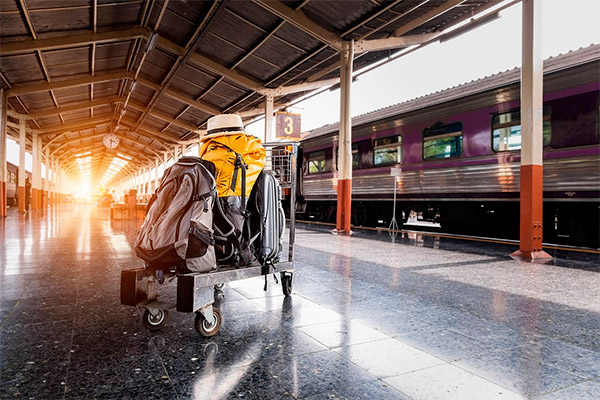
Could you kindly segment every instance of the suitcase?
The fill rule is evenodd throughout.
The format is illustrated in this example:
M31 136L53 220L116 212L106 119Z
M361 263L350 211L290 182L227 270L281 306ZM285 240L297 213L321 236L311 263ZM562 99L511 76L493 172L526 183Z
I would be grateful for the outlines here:
M270 171L262 171L258 178L253 190L249 204L249 210L251 217L251 228L253 235L252 241L255 256L261 264L279 262L283 245L283 235L285 228L285 216L282 204L282 192L281 187L278 181Z

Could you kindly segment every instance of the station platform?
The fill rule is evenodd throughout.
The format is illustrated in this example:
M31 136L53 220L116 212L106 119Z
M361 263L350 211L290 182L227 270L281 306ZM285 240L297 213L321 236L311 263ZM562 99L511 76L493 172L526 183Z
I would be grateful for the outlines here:
M267 292L263 291L264 279L237 281L224 286L225 298L220 306L224 321L220 333L211 339L200 337L193 329L193 315L172 312L165 328L156 333L144 329L137 309L119 305L120 270L139 266L132 249L139 221L110 221L109 210L75 203L19 216L13 209L0 225L0 398L81 399L188 399L509 399L530 398L553 399L600 399L600 260L598 254L557 254L549 265L525 263L510 259L511 246L402 234L393 239L386 233L357 232L353 237L335 236L323 229L300 227L297 232L295 277L292 297L284 298L281 287L270 278Z

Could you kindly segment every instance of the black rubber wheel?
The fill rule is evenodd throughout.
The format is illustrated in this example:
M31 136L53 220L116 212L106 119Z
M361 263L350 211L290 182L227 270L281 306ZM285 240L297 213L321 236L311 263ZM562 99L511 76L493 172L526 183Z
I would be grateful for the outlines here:
M159 309L157 315L153 315L148 309L145 309L142 317L142 321L145 327L151 331L155 331L160 330L164 326L168 316L168 310Z
M289 296L292 294L293 280L293 275L292 273L288 273L282 272L281 275L281 283L283 291L284 296Z
M215 335L219 331L222 321L221 317L220 312L217 308L213 307L213 315L215 319L214 323L212 325L208 323L204 317L201 312L196 312L194 327L198 334L205 337L211 337Z

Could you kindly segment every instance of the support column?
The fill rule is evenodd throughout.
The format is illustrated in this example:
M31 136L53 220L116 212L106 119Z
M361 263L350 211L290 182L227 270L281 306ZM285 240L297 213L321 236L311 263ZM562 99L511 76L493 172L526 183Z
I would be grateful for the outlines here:
M37 143L36 141L38 152L39 157L38 170L38 181L37 185L38 189L37 200L37 209L43 209L44 186L42 183L42 166L43 160L42 141L40 136L37 136Z
M274 141L273 124L273 103L274 99L273 96L267 95L265 98L265 129L264 142L268 143Z
M155 161L155 166L154 171L155 169L154 176L154 189L155 191L158 187L159 183L159 177L158 170L159 162L157 158Z
M18 178L18 190L17 194L18 200L18 209L20 213L25 213L25 200L26 178L25 162L26 144L26 122L23 118L19 122L19 155Z
M350 228L351 224L351 203L352 181L352 157L351 106L351 90L353 63L354 45L353 41L344 42L342 53L340 55L341 68L340 66L340 85L341 89L340 98L340 113L338 159L337 196L337 207L336 230L339 234L349 235L351 232Z
M39 186L38 182L41 169L38 169L38 165L41 164L41 155L38 150L37 141L37 134L32 132L32 168L31 191L31 199L30 199L32 211L38 209L38 202L37 202Z
M0 217L7 217L7 166L6 151L7 129L7 110L6 93L4 89L0 89Z
M49 200L50 178L50 165L49 148L48 150L47 148L45 157L46 161L45 165L46 167L46 175L44 183L42 200L42 208L46 208L49 204ZM42 144L41 138L40 139L40 148Z
M520 243L519 250L511 255L527 260L552 258L542 250L543 212L543 72L541 16L542 6L542 0L522 0L522 58L521 81L521 134L520 203Z

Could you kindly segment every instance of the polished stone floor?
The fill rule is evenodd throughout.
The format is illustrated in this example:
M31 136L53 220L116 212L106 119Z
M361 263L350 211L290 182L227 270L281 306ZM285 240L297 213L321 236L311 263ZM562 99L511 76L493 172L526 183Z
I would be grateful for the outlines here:
M230 283L224 287L226 296L220 307L225 320L219 334L212 339L201 338L193 329L193 315L171 312L167 326L160 332L149 332L142 326L138 309L119 305L119 270L139 265L131 251L138 224L124 221L109 222L107 210L84 205L71 205L22 217L12 210L0 226L0 398L79 399L235 399L506 399L529 398L554 399L600 399L600 258L594 254L556 253L554 262L544 265L517 262L506 256L514 247L409 235L395 237L359 232L352 238L335 236L323 230L298 229L296 250L297 270L293 297L285 298L271 277L268 292L263 291L264 280L258 278ZM173 286L163 288L165 299L173 295Z

